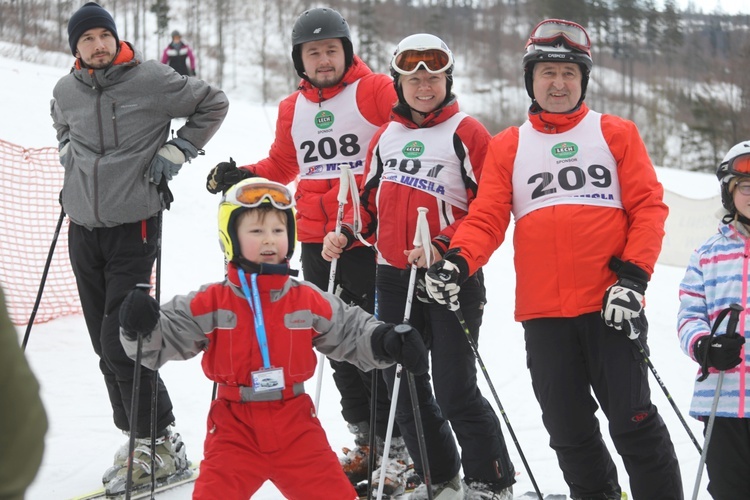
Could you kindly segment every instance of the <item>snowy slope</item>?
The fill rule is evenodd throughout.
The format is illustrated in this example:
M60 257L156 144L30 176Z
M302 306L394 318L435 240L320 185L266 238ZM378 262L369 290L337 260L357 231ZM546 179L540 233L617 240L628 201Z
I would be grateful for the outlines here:
M42 386L42 394L50 419L43 465L26 498L33 500L64 499L95 488L103 471L111 462L114 451L127 439L112 426L105 390L81 315L74 315L33 327L27 353ZM216 198L204 191L205 176L211 166L232 156L240 165L265 157L272 139L276 109L234 99L230 93L230 113L222 128L206 149L206 155L185 166L170 186L177 200L164 218L162 299L187 292L204 283L222 279L222 258L216 236ZM549 493L568 492L547 439L526 367L521 325L512 321L514 277L511 245L503 245L486 268L489 299L480 340L480 351L520 445L542 491ZM18 62L0 58L0 77L4 91L0 96L0 138L27 147L56 146L48 110L53 84L69 69ZM680 352L676 337L677 289L684 269L658 265L647 294L652 360L695 435L702 441L700 424L687 417L695 365ZM204 378L198 359L185 362L172 362L161 370L175 406L177 429L186 441L189 458L200 461L211 384ZM668 424L680 458L686 495L692 492L699 456L656 382L652 379L653 398ZM339 413L338 395L327 367L320 416L334 450L351 444L351 438ZM711 176L659 169L659 174L667 188L690 196L707 197L715 194L715 182ZM515 490L519 494L534 489L507 429L503 427L516 469L520 472ZM264 499L283 498L269 483L253 498ZM189 499L189 487L159 497L166 499ZM622 487L629 491L626 472L616 456ZM483 379L479 380L486 398L493 399ZM308 392L314 392L314 381L308 382ZM699 498L709 499L705 490Z

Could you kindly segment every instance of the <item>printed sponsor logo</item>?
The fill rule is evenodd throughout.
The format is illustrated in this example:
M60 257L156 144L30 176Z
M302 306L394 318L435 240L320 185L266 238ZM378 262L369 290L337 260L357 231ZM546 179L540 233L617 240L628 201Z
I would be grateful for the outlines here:
M555 145L551 148L551 152L553 156L560 159L564 159L569 158L575 156L578 152L578 146L571 142L563 142Z
M405 157L410 158L416 158L420 156L424 153L425 147L423 143L419 141L411 141L405 145L402 151Z
M322 129L328 129L333 125L334 121L334 115L330 111L324 110L316 114L314 121L317 128Z
M359 160L338 163L334 163L320 164L307 167L306 174L304 175L311 175L318 174L324 172L341 171L341 165L348 165L350 169L354 170L361 169L364 163L361 159Z

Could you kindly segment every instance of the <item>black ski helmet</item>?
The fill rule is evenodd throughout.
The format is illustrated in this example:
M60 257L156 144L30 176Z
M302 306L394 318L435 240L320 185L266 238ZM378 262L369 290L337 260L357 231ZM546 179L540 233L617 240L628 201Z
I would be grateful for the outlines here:
M750 160L750 141L742 141L731 148L727 153L722 161L718 166L716 174L721 186L721 198L723 207L732 215L736 214L736 208L734 204L732 192L732 179L739 178L750 178L750 161L743 161L742 165L738 165L737 159L741 157L748 157L744 160Z
M349 26L340 13L330 8L314 8L304 12L297 18L292 31L292 58L296 72L302 79L308 79L305 73L301 55L301 47L303 43L314 41L337 38L341 40L345 55L345 68L349 68L353 61L353 48Z
M582 26L571 21L556 19L549 19L539 23L532 31L526 45L526 53L523 58L523 63L525 86L530 99L535 100L533 89L533 70L536 62L573 62L580 66L582 74L581 89L582 93L578 104L584 100L591 70L593 65L588 34ZM542 25L562 26L579 33L587 42L587 46L575 44L571 44L565 32L561 30L559 35L540 40L534 36Z

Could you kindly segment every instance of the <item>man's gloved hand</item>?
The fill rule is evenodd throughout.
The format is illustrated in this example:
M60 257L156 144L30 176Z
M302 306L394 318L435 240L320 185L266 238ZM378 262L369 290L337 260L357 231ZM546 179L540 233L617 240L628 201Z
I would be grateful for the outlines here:
M645 305L645 299L644 294L647 287L648 273L636 265L613 257L608 266L616 272L618 280L606 290L603 300L601 315L606 325L617 330L623 330L624 323L638 316Z
M722 371L731 369L740 364L743 360L741 356L742 348L745 343L745 338L736 334L734 335L721 335L710 338L710 336L705 336L699 339L694 345L694 356L703 365L710 366Z
M431 265L425 276L425 284L427 292L436 302L447 306L450 310L454 311L459 308L458 295L460 291L459 279L461 274L458 266L445 258Z
M232 186L242 180L247 178L254 177L253 173L246 169L237 168L235 161L230 157L229 162L222 162L217 164L209 173L207 177L206 188L210 193L215 194L221 192L225 192Z
M384 324L375 329L371 338L371 344L373 352L377 358L395 361L400 364L408 371L416 375L422 375L428 372L429 367L427 350L419 332L410 325L405 323L400 325Z
M430 295L427 290L426 285L425 277L417 277L415 285L415 295L418 300L424 303L435 303L435 301Z
M131 341L135 341L139 335L143 336L147 336L156 328L160 315L160 307L157 301L149 295L149 285L139 285L128 293L121 305L119 313L119 319L122 333L125 338Z
M199 151L188 141L181 138L176 138L169 141L158 150L151 163L149 173L149 181L154 184L158 185L161 181L163 176L169 181L178 173L183 163L197 157Z

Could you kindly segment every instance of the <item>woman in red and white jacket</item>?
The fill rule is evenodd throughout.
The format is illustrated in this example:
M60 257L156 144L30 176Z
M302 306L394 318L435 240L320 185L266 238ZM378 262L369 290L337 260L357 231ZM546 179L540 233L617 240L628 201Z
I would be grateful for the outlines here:
M445 43L433 34L415 34L400 41L392 62L392 72L399 102L394 108L394 120L379 130L371 143L360 192L363 237L375 241L378 253L377 289L378 317L396 321L403 317L409 278L408 267L415 261L420 268L418 280L423 282L426 259L422 249L415 249L413 243L420 207L426 207L431 239L428 249L438 259L447 249L456 228L460 225L477 193L477 185L490 134L477 120L460 111L455 95L451 93L454 58ZM410 323L427 334L427 343L431 350L433 395L428 375L416 377L431 476L436 492L453 490L457 499L463 489L498 492L506 492L514 482L514 469L507 452L497 417L477 387L475 357L455 314L420 294L412 304ZM472 336L477 339L486 297L481 272L476 274L462 291L462 305ZM407 387L400 387L396 418L418 473L424 474ZM328 259L336 258L355 241L352 226L345 226L341 236L331 232L325 239L323 255ZM389 387L393 384L395 371L394 367L383 372ZM451 427L457 436L463 458L459 457ZM458 472L462 465L466 477L463 487ZM345 218L348 222L354 214L348 213Z

